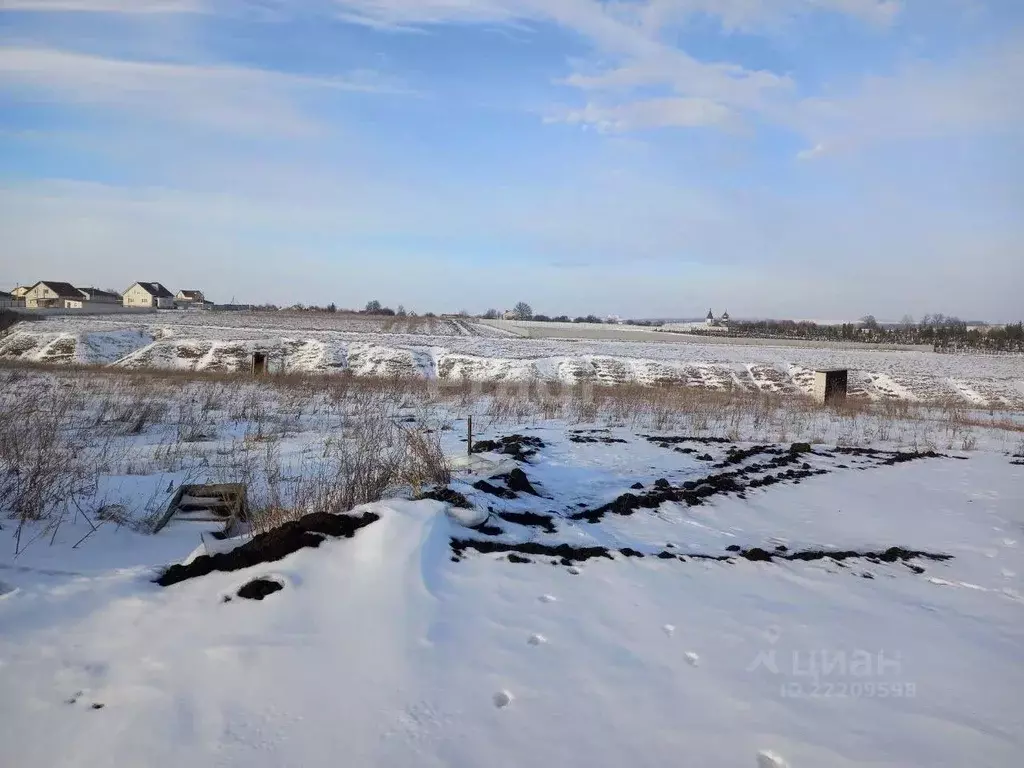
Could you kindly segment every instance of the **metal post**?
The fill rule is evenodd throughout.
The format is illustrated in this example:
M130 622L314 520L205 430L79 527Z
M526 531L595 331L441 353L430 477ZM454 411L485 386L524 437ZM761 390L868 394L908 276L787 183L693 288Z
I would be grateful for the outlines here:
M467 421L467 456L472 456L473 450L473 440L472 419L472 415L469 415Z

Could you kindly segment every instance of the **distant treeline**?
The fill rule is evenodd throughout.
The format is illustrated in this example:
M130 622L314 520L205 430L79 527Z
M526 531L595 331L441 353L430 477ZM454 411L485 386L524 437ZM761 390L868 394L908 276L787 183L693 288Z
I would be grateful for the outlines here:
M821 325L807 321L773 320L732 322L727 329L706 330L696 328L692 333L732 337L802 339L829 341L845 341L884 344L931 345L935 351L947 352L964 351L982 351L1004 353L1024 353L1024 323L997 326L969 328L966 322L954 317L937 314L924 316L919 323L907 317L898 325L882 326L870 314L859 322L834 325Z

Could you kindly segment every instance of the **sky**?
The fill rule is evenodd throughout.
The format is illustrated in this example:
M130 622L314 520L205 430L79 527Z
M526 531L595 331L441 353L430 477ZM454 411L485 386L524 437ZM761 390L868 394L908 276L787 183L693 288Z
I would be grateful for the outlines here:
M783 317L843 321L871 313L882 320L937 312L998 322L1024 319L1024 3L1017 0L96 0L0 0L0 288L49 279L123 290L136 280L158 280L172 289L201 289L216 302L363 305L371 299L421 312L502 309L524 300L539 313L689 318L726 310L734 317Z

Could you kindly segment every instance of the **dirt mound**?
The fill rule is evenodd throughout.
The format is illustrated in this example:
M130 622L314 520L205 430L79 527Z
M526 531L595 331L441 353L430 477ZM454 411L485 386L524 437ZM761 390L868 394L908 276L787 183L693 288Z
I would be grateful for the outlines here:
M629 441L606 434L608 430L574 430L569 433L569 438L570 442L581 444L624 444Z
M703 504L709 497L719 494L734 493L745 499L745 491L785 483L799 484L803 479L828 473L835 469L849 469L847 465L840 464L827 468L815 468L804 460L808 444L794 443L788 450L775 446L756 446L746 449L731 446L725 460L715 465L719 469L736 465L734 470L715 473L699 479L683 482L681 487L672 487L663 479L658 480L653 489L640 493L627 492L608 503L594 509L583 509L573 514L571 519L598 523L606 513L630 515L639 509L655 509L668 500L692 506ZM812 453L817 457L834 459L836 453L864 457L873 460L860 469L893 465L925 458L951 458L933 451L919 452L880 451L873 448L835 448L833 453L823 452ZM771 457L766 460L742 463L759 456ZM711 455L695 457L704 460L711 460Z
M923 559L940 562L949 560L954 557L948 554L906 549L898 546L894 546L882 551L828 550L805 550L790 552L777 548L774 553L758 547L738 551L739 556L751 561L771 562L775 559L790 561L814 561L828 558L838 562L850 559L865 559L876 563L880 562L891 563L899 561L905 562L917 559ZM924 569L917 569L919 574Z
M504 482L507 487L501 487L485 480L480 480L474 483L472 487L485 493L504 499L516 499L520 493L524 493L540 497L540 493L534 487L528 477L522 469L516 468L505 474L492 476L488 480Z
M283 589L284 586L280 581L262 578L258 578L251 581L241 587L237 593L238 597L246 599L262 600L267 596Z
M503 488L492 484L484 480L479 480L473 484L473 488L497 497L505 499L513 499L517 498L517 494L513 491L507 488Z
M966 457L953 457L930 450L921 452L884 451L870 448L848 447L837 447L832 449L833 453L876 459L879 466L890 466L924 458L952 458L963 459Z
M543 528L548 533L556 533L556 528L553 521L553 516L529 512L506 512L496 512L498 517L506 521L526 526Z
M473 509L473 506L464 495L448 487L439 487L424 493L416 497L416 500L428 499L435 500L447 503L455 507L466 509Z
M498 476L491 479L503 479L506 483L509 489L517 493L525 493L539 497L540 495L534 487L525 472L521 469L515 467L512 471L505 475Z
M515 434L494 440L482 440L473 444L473 453L494 452L509 455L518 461L527 462L529 458L537 454L540 448L546 447L544 443L539 437Z
M607 547L598 546L588 547L574 547L568 544L548 545L535 542L512 543L496 541L486 541L471 539L460 539L452 538L449 543L453 553L453 559L461 559L468 548L481 553L501 552L506 553L518 553L522 555L547 556L558 559L566 565L598 557L614 559Z
M380 516L372 512L366 512L361 515L348 515L320 512L310 514L255 537L246 543L228 552L211 555L201 555L186 565L176 564L168 567L154 582L165 587L193 578L206 575L215 571L230 572L281 559L302 548L316 548L328 537L352 537L357 530L378 520Z
M707 445L714 444L726 444L730 442L727 438L715 437L679 436L668 436L640 435L645 439L662 447L667 447L684 443L698 443Z
M902 562L916 574L924 573L924 569L909 562L916 559L922 559L941 562L952 559L952 555L893 547L881 551L829 550L803 550L789 553L785 547L776 547L773 552L760 547L744 548L732 544L724 554L693 552L680 553L663 550L646 554L632 547L618 548L618 553L628 558L642 558L653 556L659 559L686 562L690 560L736 563L739 558L752 562L799 561L812 561L829 559L840 565L848 559L863 559L876 564ZM549 545L536 542L507 542L452 538L450 544L453 554L452 560L458 562L465 557L466 549L482 553L506 553L509 561L517 563L530 563L529 555L536 557L549 557L566 566L593 558L602 557L614 560L614 550L599 546L585 547L574 547L568 544Z

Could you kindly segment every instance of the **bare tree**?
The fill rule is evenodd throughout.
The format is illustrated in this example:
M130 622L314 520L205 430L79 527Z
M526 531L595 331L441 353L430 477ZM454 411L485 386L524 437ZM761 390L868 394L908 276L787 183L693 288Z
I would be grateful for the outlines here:
M533 311L529 304L521 301L514 306L513 313L516 319L521 320L530 320L533 316Z

